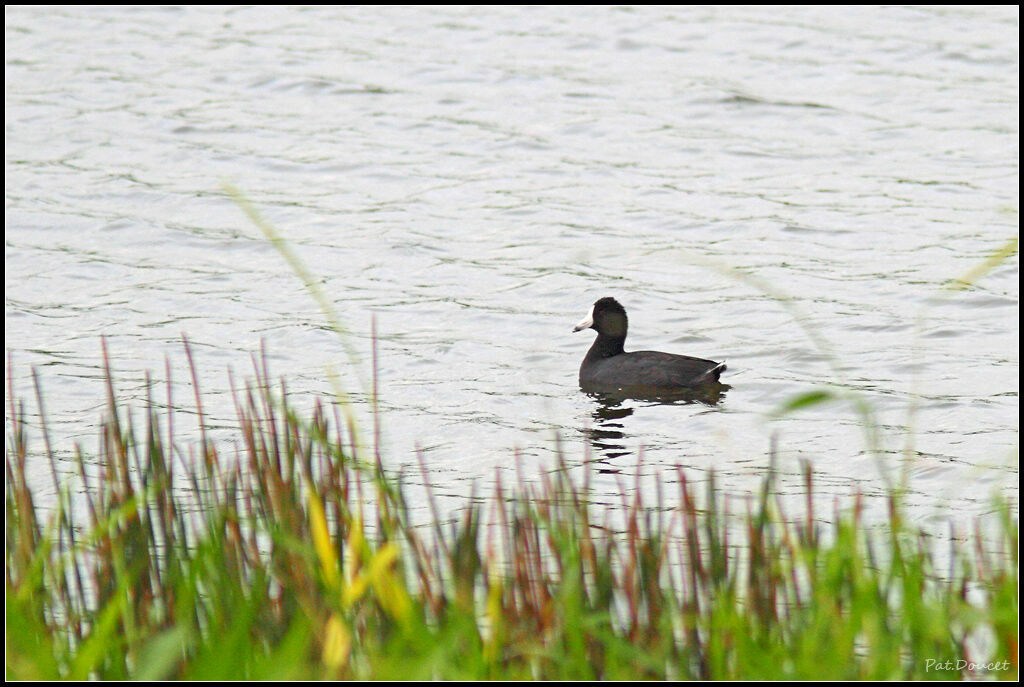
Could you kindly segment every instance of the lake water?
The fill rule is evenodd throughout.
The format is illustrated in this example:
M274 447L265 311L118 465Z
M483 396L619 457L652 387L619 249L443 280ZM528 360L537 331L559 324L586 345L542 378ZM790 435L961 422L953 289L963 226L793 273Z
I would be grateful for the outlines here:
M372 319L376 320L385 463L413 467L420 450L438 492L461 497L521 463L527 476L554 467L556 436L575 465L589 456L600 469L597 489L612 502L639 467L647 479L682 465L699 477L712 467L729 493L746 494L766 470L771 437L777 436L784 491L800 492L799 461L810 461L825 499L882 491L880 467L850 406L833 403L772 420L771 413L793 396L830 384L860 392L874 407L882 427L882 462L895 472L906 455L914 517L928 522L988 511L994 491L1017 498L1019 428L1019 265L1016 254L962 292L943 288L1019 234L1019 11L1016 6L955 8L803 7L177 8L80 8L5 8L5 342L17 395L31 399L30 368L42 377L50 423L69 468L73 442L92 445L103 401L100 337L106 337L123 399L141 400L147 370L162 378L165 357L174 369L176 402L192 407L181 334L192 341L208 412L227 437L233 420L228 370L243 379L262 341L273 369L302 407L331 392L328 369L336 368L366 427ZM662 350L727 361L729 391L715 404L601 403L578 390L577 370L594 334L570 332L596 298L612 294L630 311L629 348ZM355 364L295 273L223 190L234 185L316 273L347 328ZM38 489L53 494L44 460L39 461Z

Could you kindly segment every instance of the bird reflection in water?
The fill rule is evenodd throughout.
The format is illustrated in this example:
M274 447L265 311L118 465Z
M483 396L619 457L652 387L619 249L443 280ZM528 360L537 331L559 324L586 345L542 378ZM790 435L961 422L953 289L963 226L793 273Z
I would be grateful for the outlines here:
M596 469L600 473L619 473L620 469L613 467L615 459L630 453L625 444L627 436L625 419L634 414L637 407L656 405L690 405L698 403L711 407L718 405L731 386L723 384L715 384L696 389L684 389L667 394L663 392L639 394L634 390L628 393L591 392L587 394L596 402L592 413L593 425L584 431L597 455L593 462L604 464Z

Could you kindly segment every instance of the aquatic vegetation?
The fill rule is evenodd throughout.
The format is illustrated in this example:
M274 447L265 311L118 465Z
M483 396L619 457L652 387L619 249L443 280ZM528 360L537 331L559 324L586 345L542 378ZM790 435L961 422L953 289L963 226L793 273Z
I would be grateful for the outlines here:
M8 679L903 679L987 677L1017 679L1018 526L1015 506L1001 503L997 530L952 538L940 554L933 537L907 524L895 496L886 526L866 524L857 501L823 517L810 468L805 470L806 500L802 513L784 512L769 469L760 492L741 504L718 493L712 476L701 489L682 469L662 476L676 506L646 502L638 489L613 510L594 503L589 472L566 455L537 483L504 484L499 477L489 498L468 497L453 519L442 518L431 496L429 526L414 522L409 475L388 473L376 452L361 450L343 406L321 403L306 417L298 414L258 359L253 381L236 391L237 442L217 445L204 434L195 447L175 444L168 411L152 397L140 413L119 404L107 362L107 403L97 456L77 451L78 478L64 478L42 423L43 454L31 449L25 406L10 393L6 461L6 669ZM53 508L43 509L27 474L30 462L49 458L57 499Z

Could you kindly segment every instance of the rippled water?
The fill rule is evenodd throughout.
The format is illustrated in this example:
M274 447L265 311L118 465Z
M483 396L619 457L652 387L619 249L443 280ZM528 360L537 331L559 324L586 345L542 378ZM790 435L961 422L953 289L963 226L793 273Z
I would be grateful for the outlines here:
M66 453L73 441L92 442L101 405L100 336L106 336L124 398L141 399L147 369L162 377L165 356L175 369L176 402L190 406L181 334L192 340L210 414L226 428L233 420L227 369L242 379L261 343L300 404L330 391L327 367L336 366L365 418L364 395L347 354L298 278L222 189L235 185L321 277L370 376L371 317L376 317L386 462L413 465L419 448L441 494L463 494L521 460L527 473L553 465L557 434L570 461L595 458L611 500L642 458L645 475L680 465L701 471L714 467L725 488L742 494L764 473L771 436L778 434L779 466L798 492L798 459L811 461L827 497L883 487L856 414L843 404L818 407L775 421L769 414L794 395L834 382L867 394L883 425L886 463L895 469L902 448L912 447L911 498L921 519L986 510L994 488L1017 496L1019 280L1016 255L965 292L942 289L1018 233L1019 9L973 8L286 8L6 8L5 344L19 395L30 394L29 367L40 368L50 420ZM615 295L630 310L630 346L728 360L730 390L715 404L602 403L579 392L576 376L593 333L569 333L594 299Z

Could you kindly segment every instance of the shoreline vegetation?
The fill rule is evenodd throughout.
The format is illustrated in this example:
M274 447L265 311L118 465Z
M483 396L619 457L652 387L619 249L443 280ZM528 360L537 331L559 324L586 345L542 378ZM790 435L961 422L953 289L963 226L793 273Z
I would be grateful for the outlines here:
M681 468L663 476L664 489L677 490L671 509L629 493L613 518L592 500L589 469L560 452L559 464L536 484L496 482L489 498L468 497L454 519L442 520L430 495L431 525L416 525L410 511L408 478L385 471L377 451L358 448L355 424L343 404L318 403L307 417L295 411L261 359L254 360L255 379L236 391L237 439L230 449L210 442L204 429L196 447L175 445L170 404L149 397L140 410L119 405L109 361L104 353L107 399L97 456L76 452L77 477L62 481L43 417L39 430L57 494L55 506L42 510L27 478L28 462L43 460L26 423L26 406L9 391L6 461L6 677L10 679L378 679L382 680L549 679L949 679L1018 677L1018 518L1015 504L998 503L995 530L955 536L939 552L933 537L906 522L897 492L889 494L889 521L883 526L863 522L860 499L823 519L812 472L805 467L806 498L802 512L784 512L769 468L761 488L739 507L715 489L714 475L697 485ZM200 429L205 423L197 391Z

